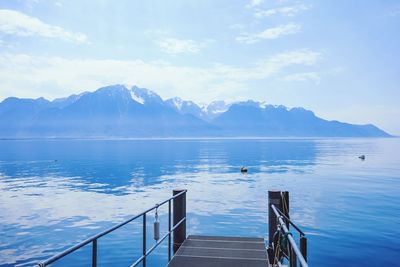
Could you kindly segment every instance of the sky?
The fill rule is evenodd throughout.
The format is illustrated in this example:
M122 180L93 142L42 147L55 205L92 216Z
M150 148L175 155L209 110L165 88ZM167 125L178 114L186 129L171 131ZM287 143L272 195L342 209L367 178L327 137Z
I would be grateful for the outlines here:
M400 135L400 0L327 0L321 1L293 0L179 0L171 1L93 0L0 0L0 101L11 96L30 98L44 97L52 99L86 91L93 91L103 86L115 84L135 85L153 90L164 98L177 96L200 103L209 103L215 100L237 101L250 99L294 107L300 106L311 110L322 118L360 124L372 123L392 134Z

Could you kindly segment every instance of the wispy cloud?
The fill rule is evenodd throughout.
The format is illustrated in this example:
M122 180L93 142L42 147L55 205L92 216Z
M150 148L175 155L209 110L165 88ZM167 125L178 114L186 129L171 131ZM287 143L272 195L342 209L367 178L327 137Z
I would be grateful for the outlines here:
M37 36L49 38L56 38L77 43L88 43L88 38L85 34L81 33L76 33L68 31L60 27L47 24L37 18L26 15L17 11L12 10L2 9L0 12L0 33L19 36Z
M55 1L57 2L54 2L54 5L59 8L62 8L63 7L63 3L59 1Z
M284 77L283 78L284 81L297 81L295 82L311 81L317 84L320 82L321 78L319 73L317 72L304 72L302 73L296 73L288 75L287 75Z
M319 84L321 80L325 77L331 76L335 76L345 72L345 68L343 67L338 66L333 68L329 69L313 71L305 72L297 72L285 75L281 78L281 80L289 82L304 82L308 81L313 82L316 84Z
M293 23L288 23L290 24L281 25L276 27L270 28L267 29L261 32L252 34L245 33L237 37L236 40L241 43L252 44L264 39L276 39L286 35L297 33L302 29L301 25Z
M173 65L163 61L121 60L77 59L69 59L57 57L42 57L20 54L0 54L0 97L14 95L28 97L38 97L39 95L52 98L70 94L84 90L98 88L105 85L118 83L127 84L136 84L154 89L164 97L178 96L202 102L223 98L237 98L240 92L248 92L248 83L259 80L271 79L287 68L293 66L312 66L320 60L321 53L309 50L296 50L273 55L249 66L241 67L220 64L216 64L203 68Z
M5 42L5 41L0 39L0 47L7 48L13 48L14 47L13 44L11 44L7 42Z
M193 40L187 39L167 38L163 38L157 42L158 45L163 52L170 54L194 53L197 53L209 43L213 41L212 40L208 40L200 42L197 42Z
M191 40L180 39L172 38L164 38L158 42L158 44L162 51L163 51L170 54L191 53L196 53L200 51L200 45L198 45L195 41Z
M250 0L250 2L245 6L248 8L256 7L257 6L261 5L264 1L265 0Z
M259 10L254 14L256 18L268 17L276 15L279 15L291 17L303 11L305 11L311 8L313 6L309 5L303 4L298 4L296 5L288 6L275 8L264 10Z

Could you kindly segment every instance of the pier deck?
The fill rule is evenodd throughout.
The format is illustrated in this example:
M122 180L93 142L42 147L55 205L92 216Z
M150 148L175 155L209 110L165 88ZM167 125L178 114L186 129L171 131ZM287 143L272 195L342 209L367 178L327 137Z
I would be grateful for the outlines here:
M265 246L263 238L241 237L204 236L190 235L182 244L168 265L168 267L180 267L187 266L196 267L200 266L217 267L235 267L239 266L254 267L264 267L268 266L267 252Z

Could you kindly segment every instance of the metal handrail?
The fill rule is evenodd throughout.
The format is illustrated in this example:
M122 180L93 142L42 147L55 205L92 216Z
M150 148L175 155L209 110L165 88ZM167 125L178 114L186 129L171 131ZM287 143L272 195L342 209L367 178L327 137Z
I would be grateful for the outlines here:
M291 219L287 217L281 210L277 209L277 210L282 217L285 217L283 218L291 224L289 225L291 225L298 231L301 236L305 236L305 233L296 225L290 220Z
M131 266L135 266L144 260L148 254L152 252L166 237L171 235L172 231L176 229L181 223L187 219L185 217L175 225L171 228L170 221L171 223L171 200L172 200L186 193L188 191L183 189L183 191L156 205L127 220L97 234L51 257L37 264L38 267L43 267L47 266L79 249L84 246L90 243L94 244L93 245L92 250L92 266L96 266L97 262L97 239L101 238L101 237L110 233L142 216L143 216L143 255ZM158 241L152 248L147 251L145 250L146 244L146 214L151 211L163 205L168 202L169 204L169 230L167 234L161 238L159 243ZM170 237L169 239L169 260L170 258Z
M284 234L286 235L288 239L292 249L295 254L298 258L302 267L308 267L308 265L302 254L297 246L297 245L286 225L286 224L283 219L284 217L280 215L280 214L274 204L272 204L271 207L275 214L279 223L279 224L283 230Z
M180 221L166 234L158 241L157 241L155 245L153 245L150 249L146 251L146 253L141 256L135 263L131 265L131 267L135 267L136 266L141 262L142 262L144 258L154 250L166 237L170 235L170 233L174 230L182 223L186 220L186 217L185 217Z

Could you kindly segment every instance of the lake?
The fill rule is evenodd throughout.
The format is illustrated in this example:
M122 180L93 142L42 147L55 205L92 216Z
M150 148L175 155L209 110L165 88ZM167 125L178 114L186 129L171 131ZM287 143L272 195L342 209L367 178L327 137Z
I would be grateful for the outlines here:
M308 257L311 266L397 266L400 253L400 155L400 140L396 138L383 139L293 139L211 140L0 140L0 266L30 266L88 237L120 222L171 196L173 188L187 188L187 234L253 236L268 237L267 190L286 190L290 192L291 217L308 235ZM141 219L100 239L98 244L99 266L126 266L133 263L141 253ZM89 266L92 247L88 246L64 258L53 266ZM164 266L167 260L167 249L165 241L148 259L148 266ZM151 212L148 216L148 247L152 246L152 224L155 216ZM167 206L160 209L161 229L166 231ZM240 166L248 166L248 174L240 173ZM363 154L367 156L364 162L357 157Z

